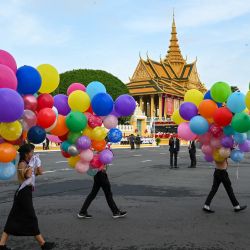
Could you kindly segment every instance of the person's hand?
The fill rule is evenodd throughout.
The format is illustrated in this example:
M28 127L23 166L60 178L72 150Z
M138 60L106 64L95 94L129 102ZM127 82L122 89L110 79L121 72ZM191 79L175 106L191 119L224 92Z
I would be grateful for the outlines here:
M31 167L27 169L25 174L26 178L30 178L31 177L33 172Z
M35 160L35 167L41 167L41 161L38 155Z

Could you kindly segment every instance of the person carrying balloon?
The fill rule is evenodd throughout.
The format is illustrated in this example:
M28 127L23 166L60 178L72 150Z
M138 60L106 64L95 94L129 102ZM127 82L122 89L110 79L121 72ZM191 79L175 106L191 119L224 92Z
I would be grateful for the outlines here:
M234 192L232 188L230 179L227 171L228 165L228 163L227 158L222 161L215 161L215 169L213 183L212 188L206 200L204 205L203 210L208 213L214 213L214 211L210 209L210 205L213 198L217 192L218 189L221 183L223 184L226 191L234 208L234 211L237 212L241 211L247 208L247 206L246 205L242 206L239 205L239 203L236 198Z
M34 155L34 145L30 144L23 144L19 149L20 157L19 162L17 168L17 172L18 180L20 185L15 194L14 198L14 202L6 223L1 239L0 244L0 250L11 250L6 245L9 235L20 236L34 236L38 242L42 249L46 250L53 249L56 245L52 242L46 242L40 232L38 225L38 220L33 206L32 195L32 191L34 190L35 182L35 176L42 175L42 171L41 162L38 155Z
M113 199L113 195L111 189L111 185L108 178L107 171L107 165L104 167L100 168L98 172L94 175L94 183L92 189L90 193L87 197L80 211L77 215L79 219L83 219L83 218L87 219L91 219L92 215L88 214L87 210L91 203L95 198L101 187L103 189L105 196L107 202L113 214L113 219L125 217L127 213L128 212L119 210L114 200ZM108 143L108 150L109 150L113 153L110 149L110 145Z

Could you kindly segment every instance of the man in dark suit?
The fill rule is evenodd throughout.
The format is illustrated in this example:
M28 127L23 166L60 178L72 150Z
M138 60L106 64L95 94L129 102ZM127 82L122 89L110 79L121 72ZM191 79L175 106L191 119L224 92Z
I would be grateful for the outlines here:
M172 135L169 141L170 160L170 168L173 168L173 157L174 159L174 167L177 168L177 158L180 147L180 142L177 136L178 135Z
M196 168L196 148L195 141L190 141L189 144L189 148L188 146L191 163L192 164L188 167L190 168Z

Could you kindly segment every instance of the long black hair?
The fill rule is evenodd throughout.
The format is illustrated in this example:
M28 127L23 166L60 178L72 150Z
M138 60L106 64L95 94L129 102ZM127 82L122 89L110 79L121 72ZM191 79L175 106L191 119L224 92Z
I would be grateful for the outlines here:
M35 146L32 144L24 144L18 149L19 155L19 163L23 161L26 161L26 154L27 154L34 150Z

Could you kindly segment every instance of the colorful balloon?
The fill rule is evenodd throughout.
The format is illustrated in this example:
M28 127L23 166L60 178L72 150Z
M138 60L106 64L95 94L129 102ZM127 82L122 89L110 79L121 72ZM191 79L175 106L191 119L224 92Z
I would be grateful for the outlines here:
M82 162L80 161L76 163L75 168L77 172L82 174L86 173L89 169L89 163L85 162Z
M121 141L122 137L122 133L119 129L115 128L113 128L109 130L108 135L108 141L110 142L117 143Z
M193 140L198 136L192 132L190 128L189 123L185 122L186 123L181 123L178 127L178 136L184 140L191 141L189 140Z
M219 149L219 153L221 157L226 158L228 158L230 156L231 152L232 151L228 148L225 148L223 147Z
M232 137L230 136L226 136L222 138L221 141L221 145L226 148L233 148L234 144L234 141Z
M112 97L108 94L104 93L99 93L94 96L91 103L94 113L99 116L106 116L110 114L112 112L113 108L113 101Z
M217 109L214 114L213 118L215 123L220 126L225 127L223 126L227 126L231 123L233 116L233 115L230 110L226 107L222 107L218 109Z
M77 139L76 144L77 148L79 151L89 149L91 145L91 141L89 137L85 136L81 136L81 137Z
M245 133L235 133L233 136L235 142L239 144L240 144L244 143L247 139L247 134Z
M214 101L222 103L227 101L228 98L231 94L231 88L227 83L223 82L216 82L211 88L210 92L212 97Z
M8 180L14 177L16 173L16 169L15 165L11 162L7 163L0 163L0 180Z
M215 150L213 153L213 157L215 162L223 162L225 159L225 157L221 156L220 153L219 149Z
M210 132L212 136L217 138L221 136L223 133L223 129L219 126L215 124L211 124L209 129L209 133Z
M135 99L131 96L127 94L124 94L120 96L115 100L114 108L117 113L121 116L128 116L133 115L134 112L136 108L136 103Z
M204 134L208 131L209 127L209 125L206 119L201 116L197 116L193 117L190 121L190 124L189 124L191 131L195 134L200 135Z
M203 98L203 93L196 89L192 89L190 90L189 90L185 93L184 98L184 102L189 102L193 103L198 107L201 102L202 102Z
M17 65L15 60L13 56L8 52L0 49L0 64L3 65L4 65L10 68L14 73L15 75L17 70Z
M250 109L250 90L249 90L246 95L245 100L246 105L249 111Z
M28 132L28 139L31 143L38 144L42 143L46 138L46 133L44 129L44 128L37 126L33 126Z
M244 153L239 150L235 149L233 150L232 151L230 156L231 160L233 160L235 162L239 162L243 160L244 158Z
M73 92L69 95L68 102L69 106L73 112L74 111L84 112L89 109L90 105L90 98L87 93L84 92L80 90L77 90Z
M245 95L243 93L236 91L229 96L227 100L227 106L231 112L235 113L239 113L244 111L246 107L245 100Z
M228 136L236 134L235 133L235 132L231 125L229 125L223 128L223 130L224 134Z
M0 146L0 162L7 163L13 161L16 157L17 152L15 147L11 144L7 143L1 143Z
M232 121L231 125L233 129L237 132L241 133L248 132L246 131L250 130L250 120L249 115L243 112L241 113L239 113L235 114L232 120Z
M103 123L106 129L107 127L107 129L116 128L118 125L118 120L116 116L112 115L109 115L105 117L103 121Z
M18 89L17 88L17 79L15 74L12 69L11 69L7 66L0 64L0 88L6 88L14 90Z
M201 115L205 118L213 118L213 117L215 113L218 108L217 104L214 101L210 100L203 100L199 105L199 106L198 110L200 115Z
M83 150L80 154L80 157L81 161L89 162L93 159L94 155L93 151L89 149L87 149Z
M107 130L103 127L95 127L92 132L92 139L97 141L101 141L104 140L107 135Z
M114 156L112 151L108 149L103 150L101 153L100 151L99 158L102 163L106 165L106 164L110 164L113 160L113 158Z
M91 140L92 138L92 133L93 129L87 126L83 131L83 136L86 136L90 138Z
M91 99L91 101L94 97L96 95L100 93L106 93L106 89L104 85L101 83L97 81L94 81L90 83L87 86L86 91L89 96Z
M208 155L212 155L213 153L213 148L209 145L205 145L207 144L201 146L203 147L201 149L204 154Z
M36 125L37 121L37 118L34 112L30 110L24 110L23 117L22 116L23 122L23 129L27 131L28 131L28 129Z
M219 138L216 138L212 137L210 141L211 148L212 147L215 149L217 149L221 147L221 142Z
M239 144L239 149L243 152L250 152L250 140L247 140L245 141L241 144Z
M82 135L81 131L79 132L69 132L68 134L68 138L67 139L71 144L75 144L81 136ZM77 148L78 150L78 147Z
M106 144L107 144L105 140L99 141L94 141L93 139L92 144L92 148L97 151L101 151L105 149L106 148Z
M63 136L67 134L69 130L66 125L66 117L61 115L58 115L57 122L55 128L54 128L49 132L52 134L58 136Z
M90 162L90 164L91 168L98 169L102 168L103 167L103 163L100 161L99 156L97 153L96 156L95 154L93 158Z
M87 120L86 116L82 113L78 111L72 111L67 115L66 120L66 124L69 130L73 132L77 132L81 131L85 129L87 124Z
M18 121L14 121L16 122L6 123L1 123L0 126L0 135L5 139L9 141L14 141L18 139L22 134L22 126L20 122Z
M80 159L80 156L74 156L76 157L72 157L68 158L68 165L73 168L75 168L75 167L78 161L79 163Z
M77 90L80 90L84 92L86 91L86 87L82 84L80 83L73 83L68 87L67 92L68 97L72 92L73 92Z
M173 115L172 113L171 119L178 125L182 123L182 122L186 122L186 120L185 120L180 116L179 109L175 109L177 110L174 110Z
M41 127L46 129L47 128L51 127L55 122L56 120L56 116L54 111L50 108L44 108L40 110L37 116L37 125Z
M66 95L62 94L59 94L54 96L54 105L58 111L58 113L65 116L69 114L70 112L70 108L68 104L68 97Z
M180 116L184 119L188 121L192 119L194 117L198 115L198 110L195 104L191 102L186 102L182 103L179 110Z
M24 109L26 110L30 110L34 112L36 111L37 107L37 98L35 96L31 95L27 95L23 96L24 105Z
M88 126L92 128L94 128L102 125L102 119L98 116L90 114L88 118Z

